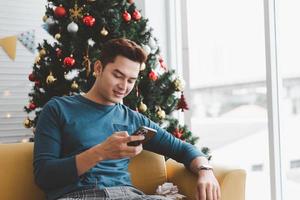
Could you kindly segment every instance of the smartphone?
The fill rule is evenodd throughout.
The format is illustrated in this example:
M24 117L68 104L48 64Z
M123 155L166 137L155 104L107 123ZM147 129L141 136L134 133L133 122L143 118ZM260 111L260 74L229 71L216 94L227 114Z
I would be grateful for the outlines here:
M143 144L152 138L157 132L156 130L145 126L142 126L138 128L132 135L144 135L146 139L138 141L133 141L128 143L128 146L137 146L141 144Z

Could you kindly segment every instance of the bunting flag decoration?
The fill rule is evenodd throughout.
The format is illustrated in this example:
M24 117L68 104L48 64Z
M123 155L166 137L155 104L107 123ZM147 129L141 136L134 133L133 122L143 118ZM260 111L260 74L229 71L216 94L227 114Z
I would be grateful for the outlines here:
M2 47L8 56L13 60L15 60L16 54L16 45L17 37L15 36L11 36L7 37L0 39L0 47Z
M28 50L32 53L34 53L36 48L35 41L35 30L33 29L25 32L23 32L18 35L18 39L25 47Z

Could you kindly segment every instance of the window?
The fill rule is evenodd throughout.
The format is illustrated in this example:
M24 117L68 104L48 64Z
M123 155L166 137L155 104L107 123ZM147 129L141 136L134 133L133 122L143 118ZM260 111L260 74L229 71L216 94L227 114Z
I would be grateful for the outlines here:
M190 74L189 82L192 99L191 130L200 137L199 146L208 146L212 152L212 162L217 162L225 165L241 167L247 170L246 199L270 199L270 194L268 128L266 89L266 72L264 14L264 6L261 0L217 0L213 1L197 0L187 0L187 24L189 68Z
M276 6L276 20L277 30L276 29L277 38L278 66L282 76L283 82L283 100L282 98L281 121L282 128L281 139L283 144L282 153L284 161L283 164L283 175L286 179L285 186L285 195L287 200L291 200L300 195L300 155L299 146L300 136L299 132L300 128L300 63L299 55L300 49L300 23L299 21L300 15L299 11L300 7L300 2L296 0L278 0Z
M242 167L247 170L246 199L263 199L290 200L300 195L300 155L298 146L300 122L300 60L298 54L300 50L300 22L298 24L300 4L297 0L266 0L262 1L232 0L220 1L187 0L181 1L180 8L182 40L175 43L182 46L183 58L182 65L189 66L185 78L188 82L186 90L192 98L191 114L186 114L186 120L191 122L192 131L200 136L199 146L207 146L211 148L214 162ZM277 87L278 82L283 84ZM179 9L175 8L177 14ZM182 71L187 69L185 66Z

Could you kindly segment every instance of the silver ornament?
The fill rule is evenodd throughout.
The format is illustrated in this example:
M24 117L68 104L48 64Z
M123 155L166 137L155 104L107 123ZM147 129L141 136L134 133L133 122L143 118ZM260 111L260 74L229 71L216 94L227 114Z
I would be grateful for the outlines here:
M75 22L71 22L67 27L68 32L72 33L76 33L77 32L79 27L78 26Z
M156 54L154 53L158 50L158 46L157 46L153 48L152 47L151 52L152 54Z
M52 3L54 2L49 2L48 5L49 8L54 9L56 6Z
M146 53L148 56L151 52L151 48L147 45L143 45L142 47L143 49Z
M45 22L48 26L53 26L55 24L55 20L51 17L48 17Z
M151 48L152 49L156 48L157 46L156 42L153 37L150 37L149 40L149 45Z

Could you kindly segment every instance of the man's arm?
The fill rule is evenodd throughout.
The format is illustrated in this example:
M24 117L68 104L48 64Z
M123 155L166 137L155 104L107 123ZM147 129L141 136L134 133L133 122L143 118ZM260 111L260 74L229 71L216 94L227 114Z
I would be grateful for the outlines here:
M198 175L197 187L195 197L198 200L219 200L221 199L221 195L219 183L214 175L213 170L208 168L202 167L204 166L209 164L209 163L206 157L202 156L193 159L190 165L190 170L197 175Z
M183 141L175 137L170 133L160 127L156 124L152 122L148 119L146 119L144 125L154 129L157 130L157 134L147 142L143 145L144 149L163 155L173 159L177 161L178 162L183 163L188 169L190 166L190 164L194 158L199 157L204 157L205 155L204 153L191 144Z
M61 148L62 144L61 137L61 132L60 128L62 119L61 118L55 98L53 98L45 105L41 113L37 124L35 133L34 152L34 158L33 163L34 169L35 181L40 188L44 190L51 190L51 189L67 185L75 182L79 180L76 167L75 156L73 156L62 158L60 157L61 153Z
M190 169L193 172L198 176L197 188L196 197L197 200L220 200L220 190L219 185L214 175L212 170L198 170L199 166L209 164L205 154L198 149L194 146L177 138L163 129L157 124L153 122L144 116L138 113L138 117L142 125L158 130L154 137L144 144L144 149L160 154L164 155L184 164L186 168Z
M104 160L113 159L118 159L126 157L132 157L138 154L143 150L142 145L134 146L128 146L127 143L132 141L143 140L145 136L139 135L133 136L129 136L126 131L118 132L113 134L109 137L103 142L77 155L76 156L76 164L78 177L83 174L98 163Z
M212 170L208 170L198 169L209 163L207 159L205 154L199 150L194 146L188 143L182 141L176 138L170 133L167 132L161 128L156 124L152 122L148 119L141 117L145 120L144 125L148 126L157 130L157 134L150 140L144 144L144 149L152 151L172 158L179 162L183 163L186 167L198 176L196 198L198 200L220 200L220 188Z
M200 157L195 157L197 158L193 159L190 165L190 169L193 173L198 174L199 172L199 167L204 165L208 165L209 163L208 159L207 158L203 156L198 156Z

